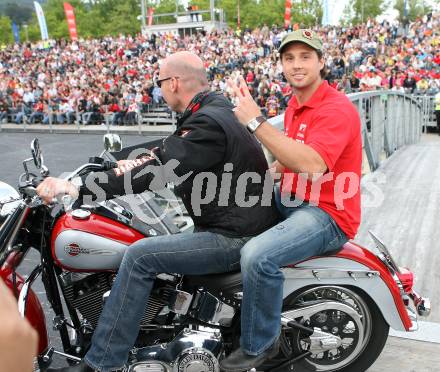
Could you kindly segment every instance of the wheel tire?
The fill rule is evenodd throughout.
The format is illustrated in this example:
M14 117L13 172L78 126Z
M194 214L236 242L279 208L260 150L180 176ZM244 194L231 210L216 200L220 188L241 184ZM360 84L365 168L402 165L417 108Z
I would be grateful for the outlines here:
M376 360L382 351L388 338L389 326L386 322L376 304L372 301L370 297L362 291L356 288L350 288L346 287L344 288L357 294L364 302L370 314L371 326L369 337L367 342L358 356L350 363L339 368L333 369L321 369L317 368L307 360L302 360L293 366L294 372L319 371L358 372L362 372L367 370ZM288 299L286 299L286 304L289 304Z

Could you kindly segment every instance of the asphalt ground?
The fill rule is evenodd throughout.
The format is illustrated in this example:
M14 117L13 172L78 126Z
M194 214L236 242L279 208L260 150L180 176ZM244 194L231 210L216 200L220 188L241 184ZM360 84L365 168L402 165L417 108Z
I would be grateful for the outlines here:
M9 133L1 132L0 137L1 170L0 180L13 186L17 184L18 176L23 170L22 161L31 156L30 149L30 143L33 138L38 137L47 167L51 170L51 174L55 176L74 169L87 161L88 157L97 155L103 150L102 135L88 134L77 134ZM415 339L407 339L408 334L399 334L395 332L389 338L384 350L377 361L368 371L373 372L393 371L406 372L435 372L440 371L440 325L436 323L423 323L422 328L426 331L417 337L417 333L409 334ZM41 300L46 315L47 327L53 344L57 349L61 349L59 338L51 329L53 315L47 301L41 282L37 281L33 288ZM39 256L34 252L30 252L22 266L21 271L25 276L39 263ZM154 136L122 135L123 144L128 146L154 139L159 137ZM55 366L65 365L64 359L56 357ZM429 282L432 273L426 272L422 281ZM430 342L424 342L426 332L431 332ZM374 211L369 210L367 214L371 219L375 218ZM429 283L425 283L426 288L430 288Z

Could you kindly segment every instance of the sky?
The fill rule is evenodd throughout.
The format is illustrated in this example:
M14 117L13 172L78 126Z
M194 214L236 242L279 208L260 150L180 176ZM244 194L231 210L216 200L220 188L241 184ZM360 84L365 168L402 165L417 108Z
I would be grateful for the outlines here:
M337 24L341 16L346 5L347 4L353 0L328 0L329 2L329 12L331 15L331 23L333 24ZM440 5L436 4L435 5L435 0L425 0L425 4L433 6L437 6L437 11L439 6ZM392 5L395 1L389 1ZM391 4L390 8L392 9L393 7Z

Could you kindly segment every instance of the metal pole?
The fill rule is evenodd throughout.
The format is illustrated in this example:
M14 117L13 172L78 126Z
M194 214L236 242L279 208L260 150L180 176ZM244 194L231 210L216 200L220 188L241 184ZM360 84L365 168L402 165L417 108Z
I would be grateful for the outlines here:
M28 26L29 25L25 24L23 26L25 30L26 43L27 42L29 42L28 27Z
M210 12L211 22L214 22L215 20L214 5L215 7L215 0L210 0Z
M363 25L364 21L364 0L361 0L361 22Z
M145 4L145 0L141 0L141 19L142 29L143 31L146 27L146 13Z

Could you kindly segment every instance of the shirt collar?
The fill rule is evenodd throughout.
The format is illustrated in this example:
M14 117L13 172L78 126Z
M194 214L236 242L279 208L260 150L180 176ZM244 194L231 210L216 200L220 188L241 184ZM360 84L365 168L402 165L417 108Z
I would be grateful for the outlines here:
M324 79L317 89L309 99L308 101L301 105L298 102L296 96L292 96L291 100L289 102L288 106L289 106L295 110L298 110L303 108L304 107L314 108L318 106L321 102L323 100L324 96L329 88L328 82Z

